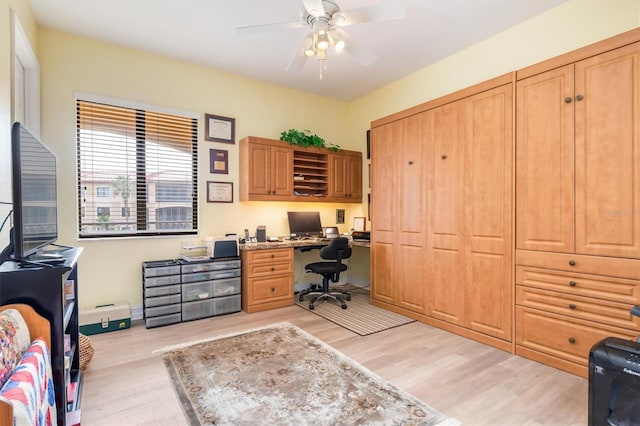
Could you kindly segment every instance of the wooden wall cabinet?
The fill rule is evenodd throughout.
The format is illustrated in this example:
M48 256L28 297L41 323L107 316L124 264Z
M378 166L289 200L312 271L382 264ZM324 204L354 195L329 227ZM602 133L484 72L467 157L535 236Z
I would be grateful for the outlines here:
M353 151L343 150L334 153L326 149L296 147L282 141L250 136L240 140L240 201L288 201L362 203L362 153Z
M242 292L241 300L242 310L248 313L261 311L293 305L294 293L293 248L284 248L280 249L241 250L242 270Z
M336 200L342 199L345 202L362 202L362 153L344 152L339 151L330 153L329 157L331 173L329 196Z
M633 43L601 53L595 48L584 51L584 58L531 76L526 68L517 86L517 121L516 171L517 175L516 250L516 353L544 362L582 376L588 376L588 355L592 345L606 336L632 338L640 333L639 323L628 314L632 306L640 303L640 213L640 134L638 128L640 104L640 43Z

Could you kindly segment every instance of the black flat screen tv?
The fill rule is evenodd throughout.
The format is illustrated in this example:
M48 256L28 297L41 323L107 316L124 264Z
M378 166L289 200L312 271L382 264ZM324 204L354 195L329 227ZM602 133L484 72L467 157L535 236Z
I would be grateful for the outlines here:
M316 212L287 212L290 232L291 237L321 237L323 232L319 212L315 211Z
M57 218L57 194L56 157L43 143L21 124L17 122L12 126L12 185L13 207L13 227L12 231L13 257L17 259L25 259L42 248L56 241L58 237Z

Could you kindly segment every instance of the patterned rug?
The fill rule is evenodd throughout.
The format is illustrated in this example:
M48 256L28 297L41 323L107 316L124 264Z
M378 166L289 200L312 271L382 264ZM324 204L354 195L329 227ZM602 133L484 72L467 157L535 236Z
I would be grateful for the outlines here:
M459 425L456 420L447 418L421 401L386 382L349 358L302 330L288 323L283 323L230 336L226 336L180 348L168 348L162 357L190 425L356 425Z
M374 306L370 304L370 289L347 284L333 287L333 289L343 289L347 291L351 294L351 301L346 301L347 305L347 309L342 309L339 304L332 300L324 301L318 300L314 305L314 310L309 311L314 313L359 335L364 336L379 332L410 323L415 322L415 320L393 312ZM310 296L305 296L302 302L299 301L298 294L295 297L295 304L300 307L308 310Z

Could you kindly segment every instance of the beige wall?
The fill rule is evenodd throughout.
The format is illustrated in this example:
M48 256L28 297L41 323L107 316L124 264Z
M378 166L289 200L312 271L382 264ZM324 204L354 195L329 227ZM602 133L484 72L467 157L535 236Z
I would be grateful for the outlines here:
M347 139L347 103L332 100L153 55L102 43L43 28L39 33L38 51L41 68L42 138L58 156L59 178L59 213L60 242L85 247L80 264L79 290L81 308L107 303L125 301L138 306L142 301L140 270L142 261L179 257L181 241L188 239L180 237L144 239L77 241L76 211L75 116L74 93L80 92L197 113L201 117L205 112L236 118L236 138L253 135L278 139L281 132L290 128L307 129L346 149L360 149L360 142ZM238 145L220 144L202 141L203 127L200 128L199 155L200 200L204 200L207 180L234 181L234 204L201 203L199 208L200 238L232 232L241 234L246 227L254 235L257 225L266 225L268 235L288 235L287 210L320 210L323 225L335 225L335 208L346 209L346 224L340 226L342 232L347 232L353 216L362 216L362 205L300 203L238 202ZM209 148L220 148L229 150L229 176L209 175Z
M3 203L10 203L12 199L9 182L11 169L10 164L10 128L12 121L12 83L13 51L13 22L14 16L18 19L35 52L36 30L36 25L27 0L0 0L0 224L11 209L11 206ZM8 244L8 223L0 234L0 250Z
M141 305L140 261L173 257L179 254L181 238L77 241L76 236L74 105L74 92L79 91L114 98L196 112L201 116L204 112L235 117L237 138L249 135L277 138L280 132L289 128L308 129L345 148L365 150L365 132L373 120L470 85L639 26L640 20L640 0L572 0L555 9L497 35L351 103L339 102L152 55L101 43L47 29L39 29L37 50L42 74L41 138L58 154L60 169L60 213L61 242L86 247L80 265L80 303L82 309L98 304L126 301L133 305ZM266 225L269 235L287 233L286 210L320 209L324 224L333 224L336 207L347 209L347 224L340 231L346 231L353 216L365 215L366 206L237 202L227 205L202 203L200 210L201 236L213 235ZM208 172L208 148L217 147L229 150L230 169L229 180L234 182L235 200L238 195L238 146L201 142L200 168L201 194L206 180L214 178ZM0 85L8 87L8 60L3 50L0 60ZM0 94L0 120L9 108L2 90ZM3 49L8 43L3 25L0 40ZM3 9L7 9L7 0L0 0ZM1 138L7 135L0 122ZM6 10L0 10L0 20L5 18ZM368 177L365 166L365 195Z

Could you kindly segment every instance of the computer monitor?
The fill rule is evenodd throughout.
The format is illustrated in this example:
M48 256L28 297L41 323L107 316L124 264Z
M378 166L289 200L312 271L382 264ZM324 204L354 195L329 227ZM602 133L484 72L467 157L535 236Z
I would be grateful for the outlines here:
M310 236L315 237L321 237L323 233L319 212L315 211L316 212L287 212L290 232L291 237L306 237Z

